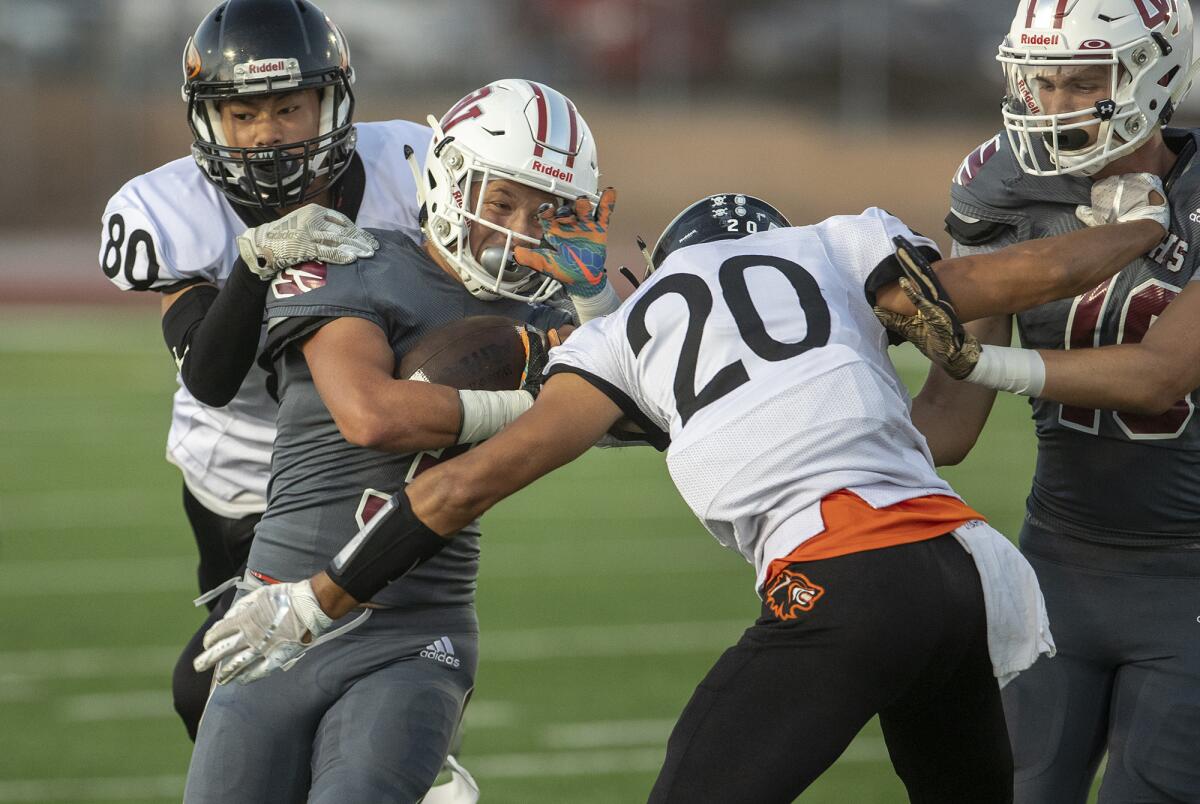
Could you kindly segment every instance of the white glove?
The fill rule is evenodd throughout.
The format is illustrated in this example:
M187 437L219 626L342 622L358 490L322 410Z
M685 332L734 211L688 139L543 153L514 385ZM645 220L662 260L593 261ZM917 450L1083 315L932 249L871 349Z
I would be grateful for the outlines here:
M194 660L194 669L200 673L220 663L215 674L217 683L223 684L233 679L246 684L264 677L299 658L330 625L331 621L321 608L312 590L310 580L297 582L274 584L258 588L237 601L220 621L213 625L204 636L205 651Z
M309 204L277 220L248 229L236 238L239 253L251 271L265 281L269 281L282 270L301 263L312 261L347 265L359 258L372 256L379 247L377 239L356 225L343 214L314 204Z
M1155 175L1147 173L1134 173L1110 177L1094 183L1091 192L1091 206L1077 206L1076 216L1089 227L1115 223L1121 223L1144 219L1154 220L1168 230L1170 225L1170 211L1161 179Z

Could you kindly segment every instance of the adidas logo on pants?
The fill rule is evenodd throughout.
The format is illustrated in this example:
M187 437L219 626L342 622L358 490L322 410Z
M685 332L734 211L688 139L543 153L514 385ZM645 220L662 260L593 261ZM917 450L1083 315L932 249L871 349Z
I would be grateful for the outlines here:
M453 645L449 637L444 636L424 648L419 655L423 658L427 658L454 668L460 667L460 659L456 657Z

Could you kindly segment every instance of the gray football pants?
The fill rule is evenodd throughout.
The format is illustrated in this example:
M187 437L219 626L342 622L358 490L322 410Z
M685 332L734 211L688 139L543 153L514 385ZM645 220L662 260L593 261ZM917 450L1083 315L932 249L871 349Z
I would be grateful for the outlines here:
M393 802L408 804L419 800L431 786L448 751L476 674L478 629L473 607L376 610L360 628L311 650L291 669L244 686L235 683L216 687L205 709L188 773L184 800L189 804L288 802Z
M1053 658L1042 657L1001 692L1013 747L1016 804L1083 804L1105 751L1108 759L1099 795L1100 804L1200 802L1200 549L1130 548L1097 545L1055 533L1028 517L1021 535L1021 548L1038 575L1059 653Z

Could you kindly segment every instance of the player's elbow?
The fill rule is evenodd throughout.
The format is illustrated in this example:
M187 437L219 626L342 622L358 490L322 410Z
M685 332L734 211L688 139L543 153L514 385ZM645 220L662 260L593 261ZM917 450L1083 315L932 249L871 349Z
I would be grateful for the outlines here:
M349 406L333 416L343 437L350 444L361 447L381 450L387 448L394 449L409 439L406 422L400 417L387 417L372 405L364 404Z
M205 406L218 408L226 406L234 399L240 386L240 382L236 384L218 382L200 372L193 371L194 365L185 361L181 367L180 378L188 392L198 401Z
M1143 343L1132 348L1137 350L1136 370L1126 375L1123 381L1118 380L1114 385L1119 389L1117 398L1112 407L1123 412L1147 416L1157 416L1168 412L1179 401L1193 391L1200 382L1195 371L1166 355L1160 354Z
M1130 404L1122 407L1128 412L1146 416L1157 416L1165 414L1194 389L1193 382L1190 378L1173 377L1164 373L1156 373L1137 385L1130 400Z
M935 466L939 467L959 465L968 455L976 442L973 438L968 441L955 441L951 443L937 445L930 443L931 456L933 457Z

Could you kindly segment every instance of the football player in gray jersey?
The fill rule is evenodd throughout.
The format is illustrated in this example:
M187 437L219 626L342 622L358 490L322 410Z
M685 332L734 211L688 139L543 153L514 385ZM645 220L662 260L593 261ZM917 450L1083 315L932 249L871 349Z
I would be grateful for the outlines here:
M1006 131L969 155L955 176L947 222L956 254L969 254L1078 229L1127 211L1131 195L1143 195L1151 178L1162 178L1172 215L1168 234L1156 248L1082 295L1020 312L1015 319L1024 350L1010 350L1011 317L975 322L973 330L986 345L967 358L932 355L978 387L955 383L935 369L913 407L915 421L957 422L948 453L959 458L970 448L987 416L996 388L1030 395L1038 442L1038 459L1019 543L1041 578L1059 654L1039 662L1003 691L1014 755L1017 802L1084 802L1102 757L1108 754L1100 801L1200 801L1200 608L1200 417L1196 417L1194 391L1200 384L1200 291L1193 239L1200 233L1200 131L1164 128L1192 81L1192 16L1188 3L1171 0L1022 0L1000 54L1010 90L1004 113ZM1131 174L1121 190L1096 203L1119 174Z
M531 406L546 356L539 332L572 323L570 313L545 305L560 283L513 261L515 254L568 282L576 308L598 316L612 310L616 298L603 275L604 241L615 193L598 194L598 170L592 133L569 99L547 86L531 81L501 80L470 93L435 124L422 181L423 245L397 232L373 231L380 245L373 257L342 268L311 262L284 270L272 281L267 306L270 323L266 353L278 376L279 411L267 510L256 529L245 586L290 591L329 562L359 529L388 507L391 496L432 456L448 457L492 435ZM289 674L276 673L253 687L222 683L214 690L202 721L184 795L187 802L334 801L414 802L424 796L445 756L474 683L478 627L473 602L479 553L477 523L468 523L452 547L414 571L410 580L372 595L351 637L315 647ZM518 319L528 345L528 386L522 391L461 391L395 375L401 359L420 337L449 322L483 313ZM211 667L232 648L256 644L255 635L224 620L209 632L197 668ZM284 631L299 627L318 635L334 627L310 593L292 596ZM218 665L216 681L251 680L281 666L267 661L250 667L235 656ZM230 618L246 607L235 601Z

